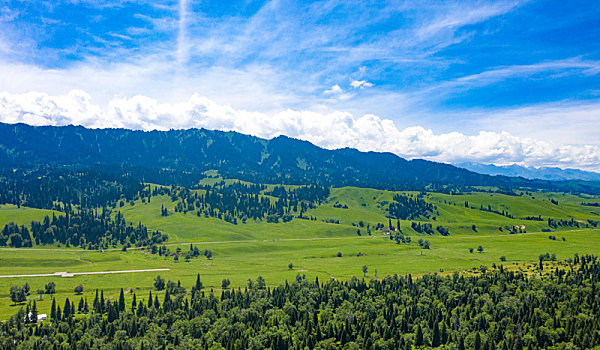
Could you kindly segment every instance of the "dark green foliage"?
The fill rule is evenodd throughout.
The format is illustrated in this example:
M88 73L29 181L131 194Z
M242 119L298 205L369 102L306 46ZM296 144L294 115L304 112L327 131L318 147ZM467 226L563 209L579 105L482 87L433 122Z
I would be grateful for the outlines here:
M94 210L86 209L76 212L71 211L67 208L65 215L54 216L50 217L46 216L42 222L32 221L31 226L31 236L29 230L23 226L19 227L11 223L7 224L0 235L0 245L6 245L7 240L3 238L10 233L10 242L14 247L16 235L20 240L20 245L31 246L31 238L38 244L50 244L58 242L68 246L72 245L87 249L106 249L110 245L114 246L118 244L133 244L140 246L159 244L167 240L168 236L157 231L151 232L142 224L135 225L127 224L120 212L113 216L110 209Z
M120 290L119 302L118 307L119 307L119 311L124 311L125 309L125 303L124 292L122 288Z
M0 165L0 204L8 203L28 207L60 210L64 211L69 209L72 205L78 205L84 208L91 208L101 206L115 205L119 199L134 199L143 187L138 178L135 178L126 172L100 170L90 165L76 171L63 168L44 166L3 170Z
M350 148L327 150L306 142L283 136L268 140L232 132L226 132L198 129L143 132L121 129L89 129L78 126L52 127L34 127L23 124L0 124L0 168L9 169L39 165L65 165L84 169L93 167L108 174L120 175L115 171L105 169L119 169L120 174L129 174L133 177L154 183L172 183L187 186L197 183L204 170L216 169L224 178L236 178L258 183L317 184L328 187L357 186L396 190L436 190L448 193L470 189L464 186L489 186L509 189L523 187L543 190L600 193L600 187L597 183L580 181L566 181L556 182L499 176L482 175L450 165L415 159L408 161L391 153L361 152ZM120 182L120 177L114 176L112 180ZM111 201L120 199L111 195ZM88 186L94 190L98 186ZM50 188L61 188L54 185Z
M439 224L436 228L437 231L443 236L448 236L450 233L448 228L440 225ZM475 225L472 226L475 227Z
M576 220L572 218L569 220L565 220L561 219L557 220L556 219L548 218L548 225L550 228L567 227L575 227L579 228L580 227L580 223Z
M334 348L327 344L338 344L338 348L397 349L443 346L460 349L498 349L593 348L600 345L600 260L591 256L577 256L572 265L530 278L522 273L493 270L479 276L444 276L428 275L418 278L392 276L367 282L355 278L346 282L331 280L323 284L298 275L295 281L271 289L254 286L248 290L226 289L219 298L212 293L195 292L193 298L184 293L172 294L167 290L162 307L155 296L154 303L138 299L136 308L123 310L117 301L101 298L94 302L103 307L95 307L90 316L74 317L78 311L67 301L62 311L53 304L53 322L38 326L27 326L23 311L0 325L0 348L53 348L66 339L75 348L151 349L156 348L218 348L233 349L266 348L279 349Z
M154 288L159 291L165 289L165 282L163 278L160 275L156 277L154 281Z
M5 246L9 245L16 248L27 247L32 247L32 242L30 232L25 226L20 226L16 225L12 222L8 223L10 224L5 225L0 234L0 246Z
M19 303L26 301L27 297L27 290L25 287L17 286L12 286L10 289L10 298L12 302L16 304Z
M197 278L195 284L192 288L191 291L192 295L192 299L194 297L196 293L200 292L203 288L203 284L201 281L200 276L201 275L197 274ZM150 299L151 301L151 297L150 295Z
M483 206L485 205L480 205L480 207L479 208L473 207L470 208L475 210L477 209L481 211L488 212L496 214L507 217L508 218L514 219L513 215L512 215L503 209L503 210L496 209L491 207L491 205Z
M411 228L417 232L420 233L432 234L434 233L432 224L430 223L411 222Z
M191 258L196 258L200 256L200 249L199 251L198 247L194 247L193 244L190 244L190 249L184 256L186 260L193 259Z
M248 219L261 220L265 219L269 223L288 222L295 216L299 218L305 218L303 214L306 210L315 208L319 204L326 200L330 192L329 188L315 185L303 186L293 189L286 189L281 186L275 186L271 192L260 193L267 188L263 185L243 184L238 182L230 184L219 182L212 186L193 186L192 189L203 189L207 191L203 195L185 188L173 186L169 188L164 187L154 191L153 195L160 194L169 195L173 201L178 201L173 210L177 212L195 212L197 216L215 217L237 225L239 220L244 224ZM161 207L161 216L168 216L167 208ZM276 202L272 204L270 198L265 195L276 197Z
M403 195L395 194L392 201L389 205L388 210L390 216L397 219L408 220L418 219L422 217L429 218L434 210L436 210L435 206L425 201L421 195L416 196L408 195ZM389 225L391 228L391 219Z
M54 282L50 282L45 285L45 294L51 294L51 295L55 293L56 287L55 283Z

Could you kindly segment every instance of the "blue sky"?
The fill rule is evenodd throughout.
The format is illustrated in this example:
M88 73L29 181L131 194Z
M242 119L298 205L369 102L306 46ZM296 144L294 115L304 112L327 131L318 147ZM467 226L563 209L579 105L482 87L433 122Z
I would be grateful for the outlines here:
M329 147L359 144L364 149L387 150L377 144L377 138L398 135L407 139L388 148L405 157L422 157L451 162L473 158L477 161L599 169L600 143L596 133L600 130L600 7L593 1L233 1L7 1L0 5L0 91L4 91L4 114L31 115L30 120L4 117L5 121L28 121L32 123L79 123L93 127L122 126L142 129L201 126L231 129L266 136L283 132ZM310 128L313 118L349 124L349 133L342 138ZM194 112L181 106L192 97L204 98ZM180 106L183 114L165 113L158 105ZM451 155L441 143L451 141L463 144ZM274 124L271 133L261 133L262 123ZM106 114L118 122L96 121ZM481 154L467 148L477 146L487 150ZM497 136L497 143L487 145L491 134ZM214 121L194 119L194 113ZM419 145L437 137L437 143ZM213 115L205 116L213 102ZM419 127L419 138L410 133ZM39 106L40 96L49 100ZM72 116L79 110L85 117ZM50 111L48 105L60 106Z

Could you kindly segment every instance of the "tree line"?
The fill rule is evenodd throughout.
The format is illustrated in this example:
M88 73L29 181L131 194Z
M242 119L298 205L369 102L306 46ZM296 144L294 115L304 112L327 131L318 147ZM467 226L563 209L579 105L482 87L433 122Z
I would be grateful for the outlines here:
M389 216L396 219L409 220L418 219L422 217L429 218L436 209L434 205L425 201L422 196L404 195L396 194L393 198L393 202L389 203L388 210Z
M24 310L0 325L0 348L47 349L70 348L152 349L156 348L173 349L406 349L443 347L453 349L547 349L592 348L600 345L600 262L597 257L586 255L546 268L542 275L530 276L517 271L506 271L503 266L471 276L455 274L451 276L428 275L418 278L396 275L368 281L356 278L346 281L330 280L324 283L298 274L295 281L271 288L250 280L247 288L229 289L227 284L220 295L204 289L199 277L190 292L178 282L168 282L161 297L151 292L143 297L134 294L131 304L125 302L122 290L119 298L109 299L100 290L90 307L83 298L76 309L75 304L67 300L60 312L57 304L51 321L28 326ZM84 317L75 317L80 312Z
M0 171L0 204L13 204L19 207L24 206L43 209L53 209L63 211L66 205L76 205L85 208L91 208L107 206L114 206L121 198L133 199L143 187L140 181L127 174L112 174L92 168L78 171L48 166L41 166L28 169L13 169Z
M263 185L236 183L227 185L223 182L212 186L198 187L205 190L204 194L200 192L180 187L159 190L169 194L172 201L177 202L172 211L185 213L192 212L199 216L214 217L234 224L243 223L250 219L255 220L264 220L275 223L282 221L286 222L291 221L294 217L305 218L304 213L309 209L314 208L326 200L330 192L329 188L315 185L304 186L288 189L282 186L275 186L272 190L261 193L267 187ZM162 207L161 216L168 216L168 208Z
M34 243L38 245L59 243L68 246L78 246L84 249L106 249L110 246L116 247L118 244L126 247L133 246L149 246L159 244L167 240L168 236L157 231L150 231L147 227L140 223L136 225L128 224L120 212L113 215L111 210L106 208L99 210L85 209L78 211L68 211L63 215L45 216L42 222L32 221L29 228L12 223L6 224L0 233L0 246L25 247L31 247Z

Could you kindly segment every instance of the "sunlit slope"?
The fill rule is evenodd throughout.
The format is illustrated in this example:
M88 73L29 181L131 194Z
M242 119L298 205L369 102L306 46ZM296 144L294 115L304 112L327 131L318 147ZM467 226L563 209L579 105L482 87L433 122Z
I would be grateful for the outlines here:
M259 240L358 236L358 229L362 236L368 235L367 225L372 235L381 235L388 229L389 217L388 207L395 194L418 196L419 192L399 192L353 187L333 188L327 201L304 213L305 219L295 218L289 223L268 223L264 220L249 220L244 224L239 221L237 225L212 217L199 216L194 212L174 212L175 203L169 196L152 196L150 202L135 201L133 205L127 203L112 210L122 212L127 221L135 225L140 222L153 230L159 230L169 235L169 242L203 242ZM521 196L512 196L494 193L477 192L458 195L435 193L425 193L422 198L436 207L430 218L421 217L411 220L399 220L402 232L411 236L431 236L416 232L411 227L412 222L430 223L434 229L434 235L439 235L435 229L438 225L448 228L451 236L472 235L496 235L509 233L506 228L516 226L526 232L537 232L548 229L548 218L559 220L576 220L582 229L591 221L600 221L600 207L582 206L581 202L594 203L600 200L596 197L551 193L528 193ZM0 226L12 222L27 226L33 220L41 221L45 215L52 215L53 211L0 205ZM572 226L551 228L555 231L579 228ZM169 216L161 216L161 207L168 208ZM510 217L487 211L488 207L494 211L508 213ZM525 220L526 217L541 217L543 221ZM396 228L398 220L391 218L392 224ZM272 190L273 185L268 185L266 191ZM200 194L204 194L205 190L196 190ZM277 198L269 197L273 203ZM380 230L374 229L379 224Z
M52 217L53 213L59 215L60 213L51 210L39 209L24 207L17 208L17 206L10 204L0 205L0 222L1 228L8 223L13 222L18 225L22 225L29 226L32 221L41 221L46 215Z
M367 235L366 226L370 226L371 235L380 235L387 229L389 221L387 208L394 195L398 194L417 196L418 192L397 192L352 187L332 188L327 202L305 212L304 216L315 220L295 219L288 223L268 223L264 220L250 220L245 224L240 223L236 225L214 218L198 216L193 212L179 213L172 210L176 203L166 196L153 197L150 203L135 202L134 206L126 205L119 209L127 220L135 224L141 222L153 229L160 229L169 235L170 241L177 242L283 239L348 236L357 236L357 230L361 230L361 235ZM520 196L510 196L502 194L478 192L460 195L451 195L436 193L426 193L423 198L436 206L431 220L423 217L412 220L400 220L400 225L404 234L421 236L411 228L411 222L431 223L434 228L439 225L449 228L451 235L491 235L508 233L506 227L517 226L527 232L537 232L549 228L547 219L566 220L575 219L583 229L588 220L600 220L600 215L594 212L599 208L579 205L583 201L593 201L593 199L570 195L536 193ZM489 207L496 211L504 211L513 218L480 209ZM160 215L162 205L169 209L169 215L165 217ZM541 217L543 221L525 220L526 217ZM578 228L576 227L556 227L554 231ZM378 230L373 229L378 224L382 224L386 228ZM559 198L558 205L551 202L549 198ZM397 219L392 219L392 226L397 226Z
M141 222L152 230L160 230L168 234L170 241L179 242L249 240L256 240L286 238L312 238L316 237L347 236L355 234L351 226L330 224L318 221L295 219L287 223L268 223L264 220L260 221L248 220L246 224L239 223L235 225L216 218L199 217L194 212L180 213L169 210L169 216L161 216L161 206L172 209L175 203L167 196L152 197L150 204L137 201L134 206L126 206L119 209L127 220L134 223Z

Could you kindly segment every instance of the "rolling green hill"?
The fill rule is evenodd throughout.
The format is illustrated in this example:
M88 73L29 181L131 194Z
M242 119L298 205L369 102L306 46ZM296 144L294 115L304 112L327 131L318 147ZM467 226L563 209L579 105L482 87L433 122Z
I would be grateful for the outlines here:
M92 251L58 245L36 245L32 248L0 248L0 275L52 273L61 271L76 272L169 268L164 272L145 272L125 274L77 276L68 278L54 277L0 278L0 317L6 317L16 312L8 297L9 286L29 283L33 292L54 280L57 285L57 300L73 296L73 288L81 283L86 289L85 295L91 300L95 288L101 288L109 295L115 295L121 287L130 287L141 293L150 289L157 273L171 280L180 280L185 285L191 285L199 272L206 286L219 291L222 278L229 278L234 287L245 286L248 278L264 277L270 286L294 279L298 271L312 278L345 280L362 275L362 266L369 266L369 278L394 274L449 273L455 271L470 273L483 265L489 268L503 264L508 268L521 269L522 264L536 261L541 254L554 254L560 259L583 253L600 254L600 231L592 224L600 220L597 207L584 206L579 203L599 201L597 197L557 193L528 192L520 196L483 192L473 192L456 195L438 193L398 192L356 187L332 188L326 202L304 212L307 219L295 218L288 222L269 223L264 220L250 220L233 224L216 217L198 216L194 211L176 212L175 208L180 199L158 194L147 199L141 198L113 208L113 216L118 212L134 226L141 222L151 230L159 230L170 237L164 247L170 252L164 255L152 254L147 247L131 247L125 252L119 243L101 251ZM395 230L398 220L389 218L388 207L396 194L421 198L435 207L431 217L399 221L403 236L412 238L410 243L398 243L389 237L400 233L388 228L390 220ZM12 221L25 226L32 220L41 220L52 211L4 205L0 207L0 226ZM186 260L184 256L191 244L202 251L210 250L213 256L208 260L204 255ZM411 227L413 222L433 225L433 234L417 232ZM548 227L548 219L577 222L578 226ZM506 210L513 218L483 210L488 205L495 210ZM48 311L49 303L47 297L37 304L42 311ZM443 236L435 230L436 226L448 227L449 235ZM511 233L505 227L525 226L521 233ZM274 185L266 185L260 195L273 191ZM419 246L419 240L429 241L429 250ZM542 221L523 220L525 216L541 217ZM167 208L168 216L161 216L162 207ZM193 193L204 194L206 190L197 190ZM39 298L32 292L30 299ZM152 189L166 187L150 185ZM181 256L176 262L173 254ZM266 196L274 203L275 197ZM237 183L229 179L226 184ZM481 245L483 252L476 251Z

